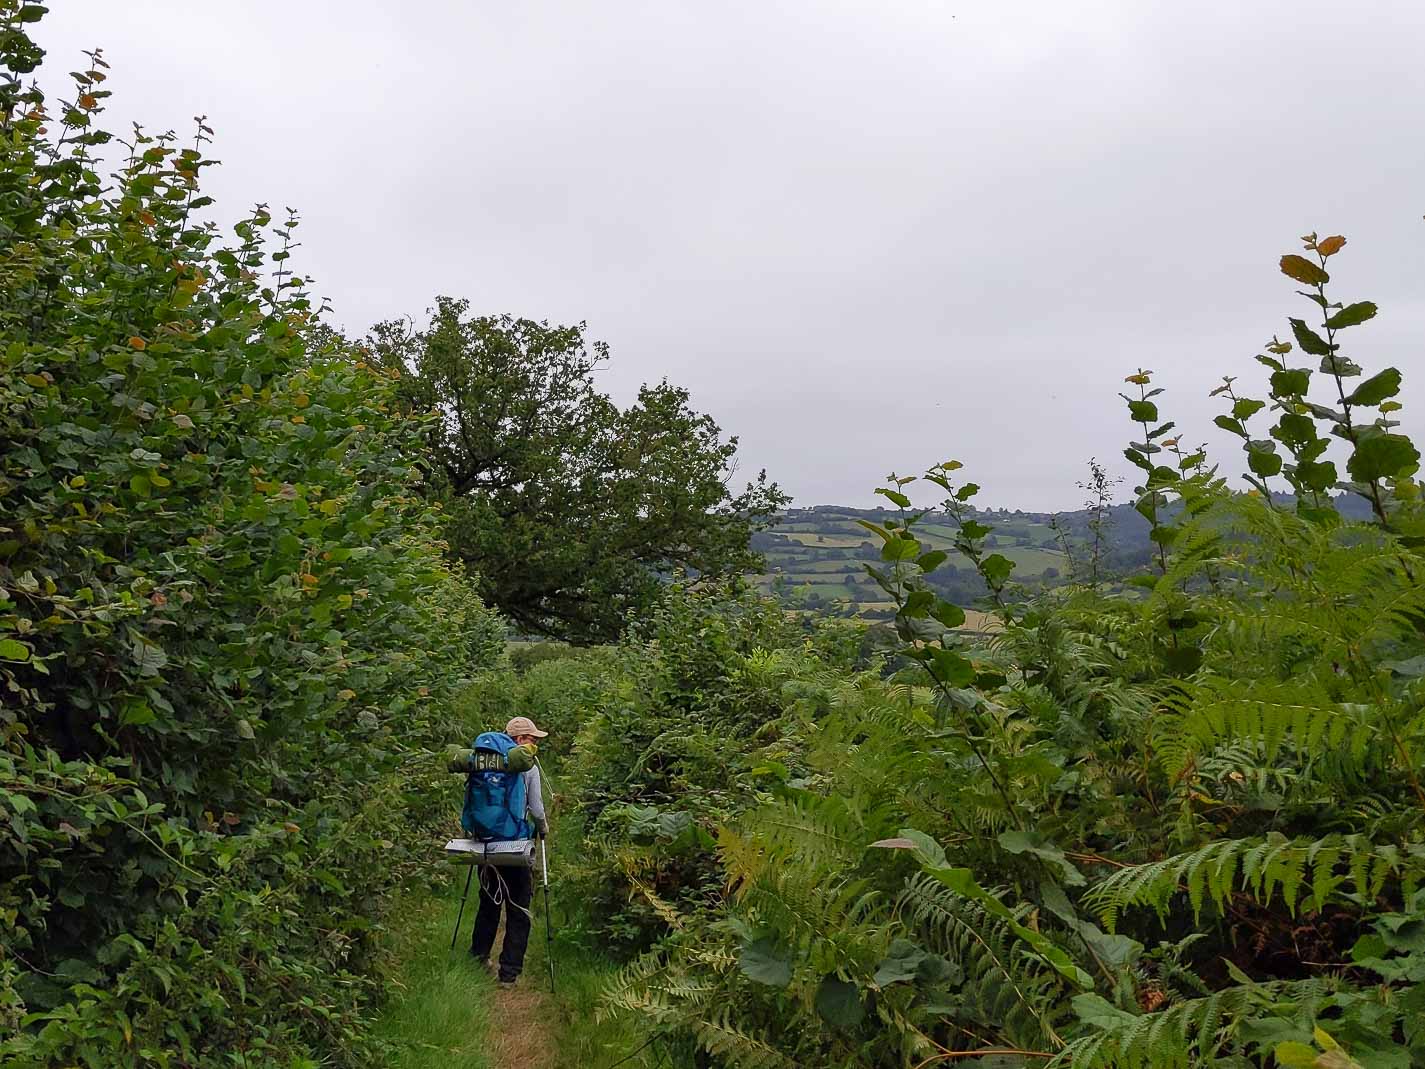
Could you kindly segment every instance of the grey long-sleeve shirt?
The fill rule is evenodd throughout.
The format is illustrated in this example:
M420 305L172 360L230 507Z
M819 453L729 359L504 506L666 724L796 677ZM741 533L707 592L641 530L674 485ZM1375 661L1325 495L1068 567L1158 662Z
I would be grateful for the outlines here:
M540 829L547 828L547 818L544 801L542 795L542 780L540 767L537 765L522 774L526 791L526 811Z

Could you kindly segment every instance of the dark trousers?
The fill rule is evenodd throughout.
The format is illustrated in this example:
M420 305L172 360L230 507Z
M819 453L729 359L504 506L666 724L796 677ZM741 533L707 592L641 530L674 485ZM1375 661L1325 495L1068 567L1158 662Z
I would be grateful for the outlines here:
M499 960L499 978L510 982L518 977L522 970L531 928L531 905L533 893L532 870L520 867L499 867L487 865L480 867L480 890L478 911L475 918L471 949L472 955L486 960L491 952L498 927L502 904L505 912L505 934Z

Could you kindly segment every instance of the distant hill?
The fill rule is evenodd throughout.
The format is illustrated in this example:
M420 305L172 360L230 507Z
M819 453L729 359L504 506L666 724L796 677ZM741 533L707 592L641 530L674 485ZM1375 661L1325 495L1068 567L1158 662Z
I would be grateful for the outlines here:
M863 566L880 562L880 540L855 521L864 519L878 524L900 517L897 509L820 505L787 510L773 529L753 535L752 547L765 556L766 571L755 577L760 589L809 608L826 608L844 602L847 611L868 619L890 619L894 606ZM1016 563L1014 581L1028 588L1058 586L1074 577L1069 554L1082 561L1091 538L1089 509L1053 513L998 509L972 510L975 518L995 528L990 547ZM1108 511L1107 575L1133 574L1150 565L1153 548L1147 521L1128 504L1119 504ZM953 556L930 576L932 586L946 599L968 608L987 593L982 581L968 562ZM927 516L917 526L921 539L935 548L950 549L954 526L948 517ZM1352 518L1369 517L1368 503L1353 495L1340 495L1336 507Z

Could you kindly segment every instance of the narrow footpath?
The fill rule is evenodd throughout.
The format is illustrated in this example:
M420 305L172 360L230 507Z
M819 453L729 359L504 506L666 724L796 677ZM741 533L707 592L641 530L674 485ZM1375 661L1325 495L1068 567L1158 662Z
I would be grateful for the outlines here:
M437 892L413 892L397 906L387 950L394 979L392 998L377 1022L377 1035L391 1048L386 1064L391 1069L610 1069L615 1065L630 1069L654 1065L649 1051L624 1060L643 1040L630 1026L595 1022L599 991L617 966L581 950L572 938L555 939L556 994L550 995L543 890L536 886L534 924L523 976L513 988L500 985L468 954L476 891L473 887L454 951L450 947L464 880L464 869L451 868L444 888ZM562 903L556 886L553 899L554 932L567 931L580 920L574 903ZM552 871L562 853L557 828L549 857Z

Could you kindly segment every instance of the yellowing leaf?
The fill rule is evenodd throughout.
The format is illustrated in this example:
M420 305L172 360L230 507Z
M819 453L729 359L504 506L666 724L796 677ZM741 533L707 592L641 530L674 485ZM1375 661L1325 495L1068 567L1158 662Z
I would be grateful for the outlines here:
M338 692L337 697L342 700L347 701L352 699L356 696L355 691L348 689L344 689Z
M147 348L147 342L141 337L133 336L128 339L128 344L134 349L142 351Z
M45 389L49 384L43 376L36 374L27 374L22 377L26 383L38 389Z
M1289 254L1280 258L1279 265L1282 273L1295 280L1308 285L1322 285L1330 281L1329 274L1318 265L1299 255Z
M1347 243L1344 236L1338 235L1328 237L1317 242L1316 247L1317 251L1323 256L1328 257L1335 254Z
M153 214L146 210L141 210L138 214L139 221L148 226L155 226L157 221Z
M98 100L93 94L84 94L79 97L78 102L79 107L85 110L92 110L98 106Z

